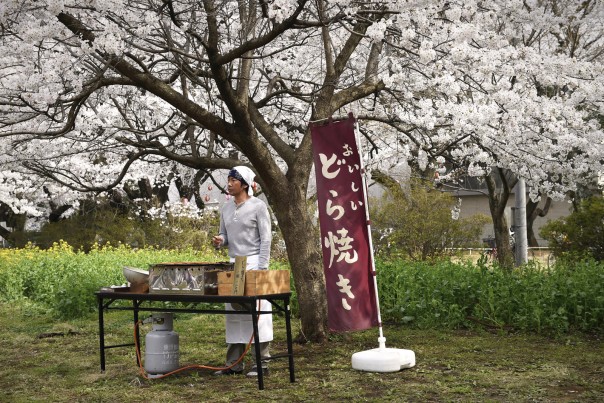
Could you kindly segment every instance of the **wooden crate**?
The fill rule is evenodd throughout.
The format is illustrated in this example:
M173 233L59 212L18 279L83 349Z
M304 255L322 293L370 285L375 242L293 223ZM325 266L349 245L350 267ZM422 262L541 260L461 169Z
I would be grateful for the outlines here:
M275 294L290 292L290 274L289 270L251 270L246 272L244 292L244 296ZM233 288L234 272L218 272L218 295L233 295Z

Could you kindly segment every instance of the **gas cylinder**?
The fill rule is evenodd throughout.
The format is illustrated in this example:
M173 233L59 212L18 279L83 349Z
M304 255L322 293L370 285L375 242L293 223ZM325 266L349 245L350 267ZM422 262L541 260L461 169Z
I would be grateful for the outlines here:
M151 378L158 377L175 370L179 368L179 336L177 332L173 331L173 317L172 313L158 313L152 315L152 330L145 336L145 352L144 369Z

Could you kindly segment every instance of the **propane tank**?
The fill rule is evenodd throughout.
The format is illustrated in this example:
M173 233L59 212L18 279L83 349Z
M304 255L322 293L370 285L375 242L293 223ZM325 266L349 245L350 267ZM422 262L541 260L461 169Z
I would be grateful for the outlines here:
M172 313L158 313L152 315L152 330L145 336L145 355L144 368L150 378L156 378L179 368L179 334L173 331L173 317Z

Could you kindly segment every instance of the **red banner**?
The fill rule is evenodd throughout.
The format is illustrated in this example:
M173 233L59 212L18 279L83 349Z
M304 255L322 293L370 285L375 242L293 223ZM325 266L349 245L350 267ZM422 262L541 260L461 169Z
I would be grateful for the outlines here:
M328 305L328 322L330 330L335 331L361 330L377 326L378 322L374 285L373 271L369 246L368 228L364 202L364 188L362 178L360 158L356 142L354 128L354 118L351 114L349 119L320 125L312 125L311 130L315 167L321 236Z

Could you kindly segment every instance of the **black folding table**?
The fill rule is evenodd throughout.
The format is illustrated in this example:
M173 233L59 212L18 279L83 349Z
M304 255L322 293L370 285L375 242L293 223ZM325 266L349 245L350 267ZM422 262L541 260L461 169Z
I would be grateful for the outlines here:
M291 293L286 293L252 296L235 296L197 295L173 293L136 293L106 289L102 289L96 293L98 303L99 337L99 347L101 371L105 371L105 350L118 347L134 346L134 343L111 345L105 345L104 314L105 310L133 310L133 318L135 325L139 320L139 312L149 311L154 312L173 312L215 314L243 314L248 313L252 318L254 340L258 340L258 315L274 313L271 311L258 311L257 302L263 299L270 302L277 312L283 312L285 317L287 344L287 353L270 356L270 360L287 356L289 363L290 382L295 382L295 378L291 328L291 318L289 305ZM153 302L172 302L194 304L193 307L163 307L153 306ZM216 304L223 303L239 304L243 309L235 311L216 308ZM263 371L258 370L258 389L264 389ZM255 354L257 363L261 362L259 343L255 343ZM136 326L136 341L140 346L140 334ZM116 301L130 301L130 304L112 304Z

